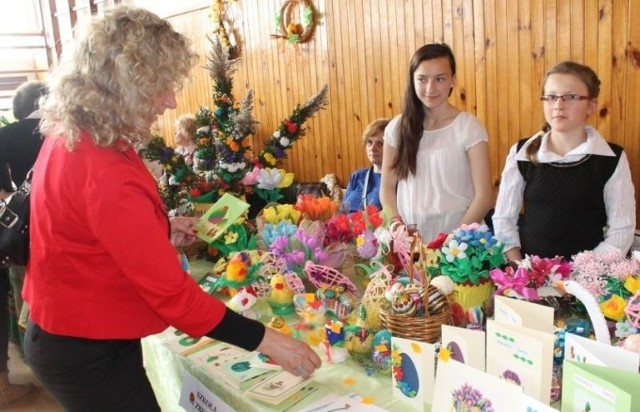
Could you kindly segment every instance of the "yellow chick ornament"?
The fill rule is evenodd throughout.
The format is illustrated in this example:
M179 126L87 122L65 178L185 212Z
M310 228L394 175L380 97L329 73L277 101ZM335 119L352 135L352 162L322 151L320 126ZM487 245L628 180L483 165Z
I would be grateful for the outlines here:
M294 309L293 300L294 292L287 286L284 274L276 274L271 277L270 283L271 289L268 301L273 311L274 315L280 315L285 316L293 313Z

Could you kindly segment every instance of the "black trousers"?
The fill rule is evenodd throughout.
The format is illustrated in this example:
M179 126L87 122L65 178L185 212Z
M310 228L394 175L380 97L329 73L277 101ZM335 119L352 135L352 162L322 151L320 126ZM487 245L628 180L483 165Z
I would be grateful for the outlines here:
M160 409L143 366L140 340L95 340L54 335L47 332L29 320L24 342L26 360L36 376L66 410L74 412L115 412L141 411L159 412Z
M9 331L9 316L8 295L10 287L9 276L9 268L0 268L0 372L7 372Z

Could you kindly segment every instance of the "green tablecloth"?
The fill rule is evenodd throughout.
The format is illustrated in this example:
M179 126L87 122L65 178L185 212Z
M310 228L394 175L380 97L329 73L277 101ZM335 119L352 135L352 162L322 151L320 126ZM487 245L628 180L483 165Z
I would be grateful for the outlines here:
M233 408L239 411L257 411L270 410L277 411L282 409L248 399L238 390L219 378L208 373L189 359L173 351L162 343L169 337L167 335L159 334L142 339L145 367L163 411L185 411L178 404L184 372L187 371ZM340 395L355 393L367 398L380 407L393 411L405 410L406 406L393 399L391 377L382 375L367 376L365 369L349 358L345 363L324 365L315 373L313 380L319 383L330 391ZM191 262L192 274L195 280L201 278L211 266L208 262ZM297 410L314 402L318 397L314 393L290 410ZM318 395L327 394L320 391Z

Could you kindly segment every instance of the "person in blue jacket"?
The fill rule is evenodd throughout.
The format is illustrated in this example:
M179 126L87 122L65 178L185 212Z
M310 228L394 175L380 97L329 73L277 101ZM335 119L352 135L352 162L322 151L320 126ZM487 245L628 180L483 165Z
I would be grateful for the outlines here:
M383 138L384 130L390 120L382 117L371 122L364 131L362 139L368 160L371 162L371 166L357 170L351 175L343 200L343 206L346 211L353 212L364 209L369 205L375 205L378 209L382 209L379 197L383 148Z

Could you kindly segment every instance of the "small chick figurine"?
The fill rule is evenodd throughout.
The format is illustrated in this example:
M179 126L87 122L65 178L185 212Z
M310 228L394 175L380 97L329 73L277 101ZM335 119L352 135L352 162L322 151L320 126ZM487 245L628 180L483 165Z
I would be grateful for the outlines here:
M228 281L241 283L247 279L248 269L251 264L251 258L247 252L238 252L231 257L228 263L225 271L225 275Z
M294 312L293 300L294 292L288 288L284 274L274 274L270 281L271 290L269 298L269 303L272 308L274 314L279 315L287 315Z
M259 310L255 308L258 299L257 294L251 286L245 286L238 289L236 294L228 303L228 307L238 313L248 318L256 320L260 318L261 314Z
M291 331L287 325L283 317L278 315L272 317L271 321L267 324L267 326L282 333L290 336L291 335Z

